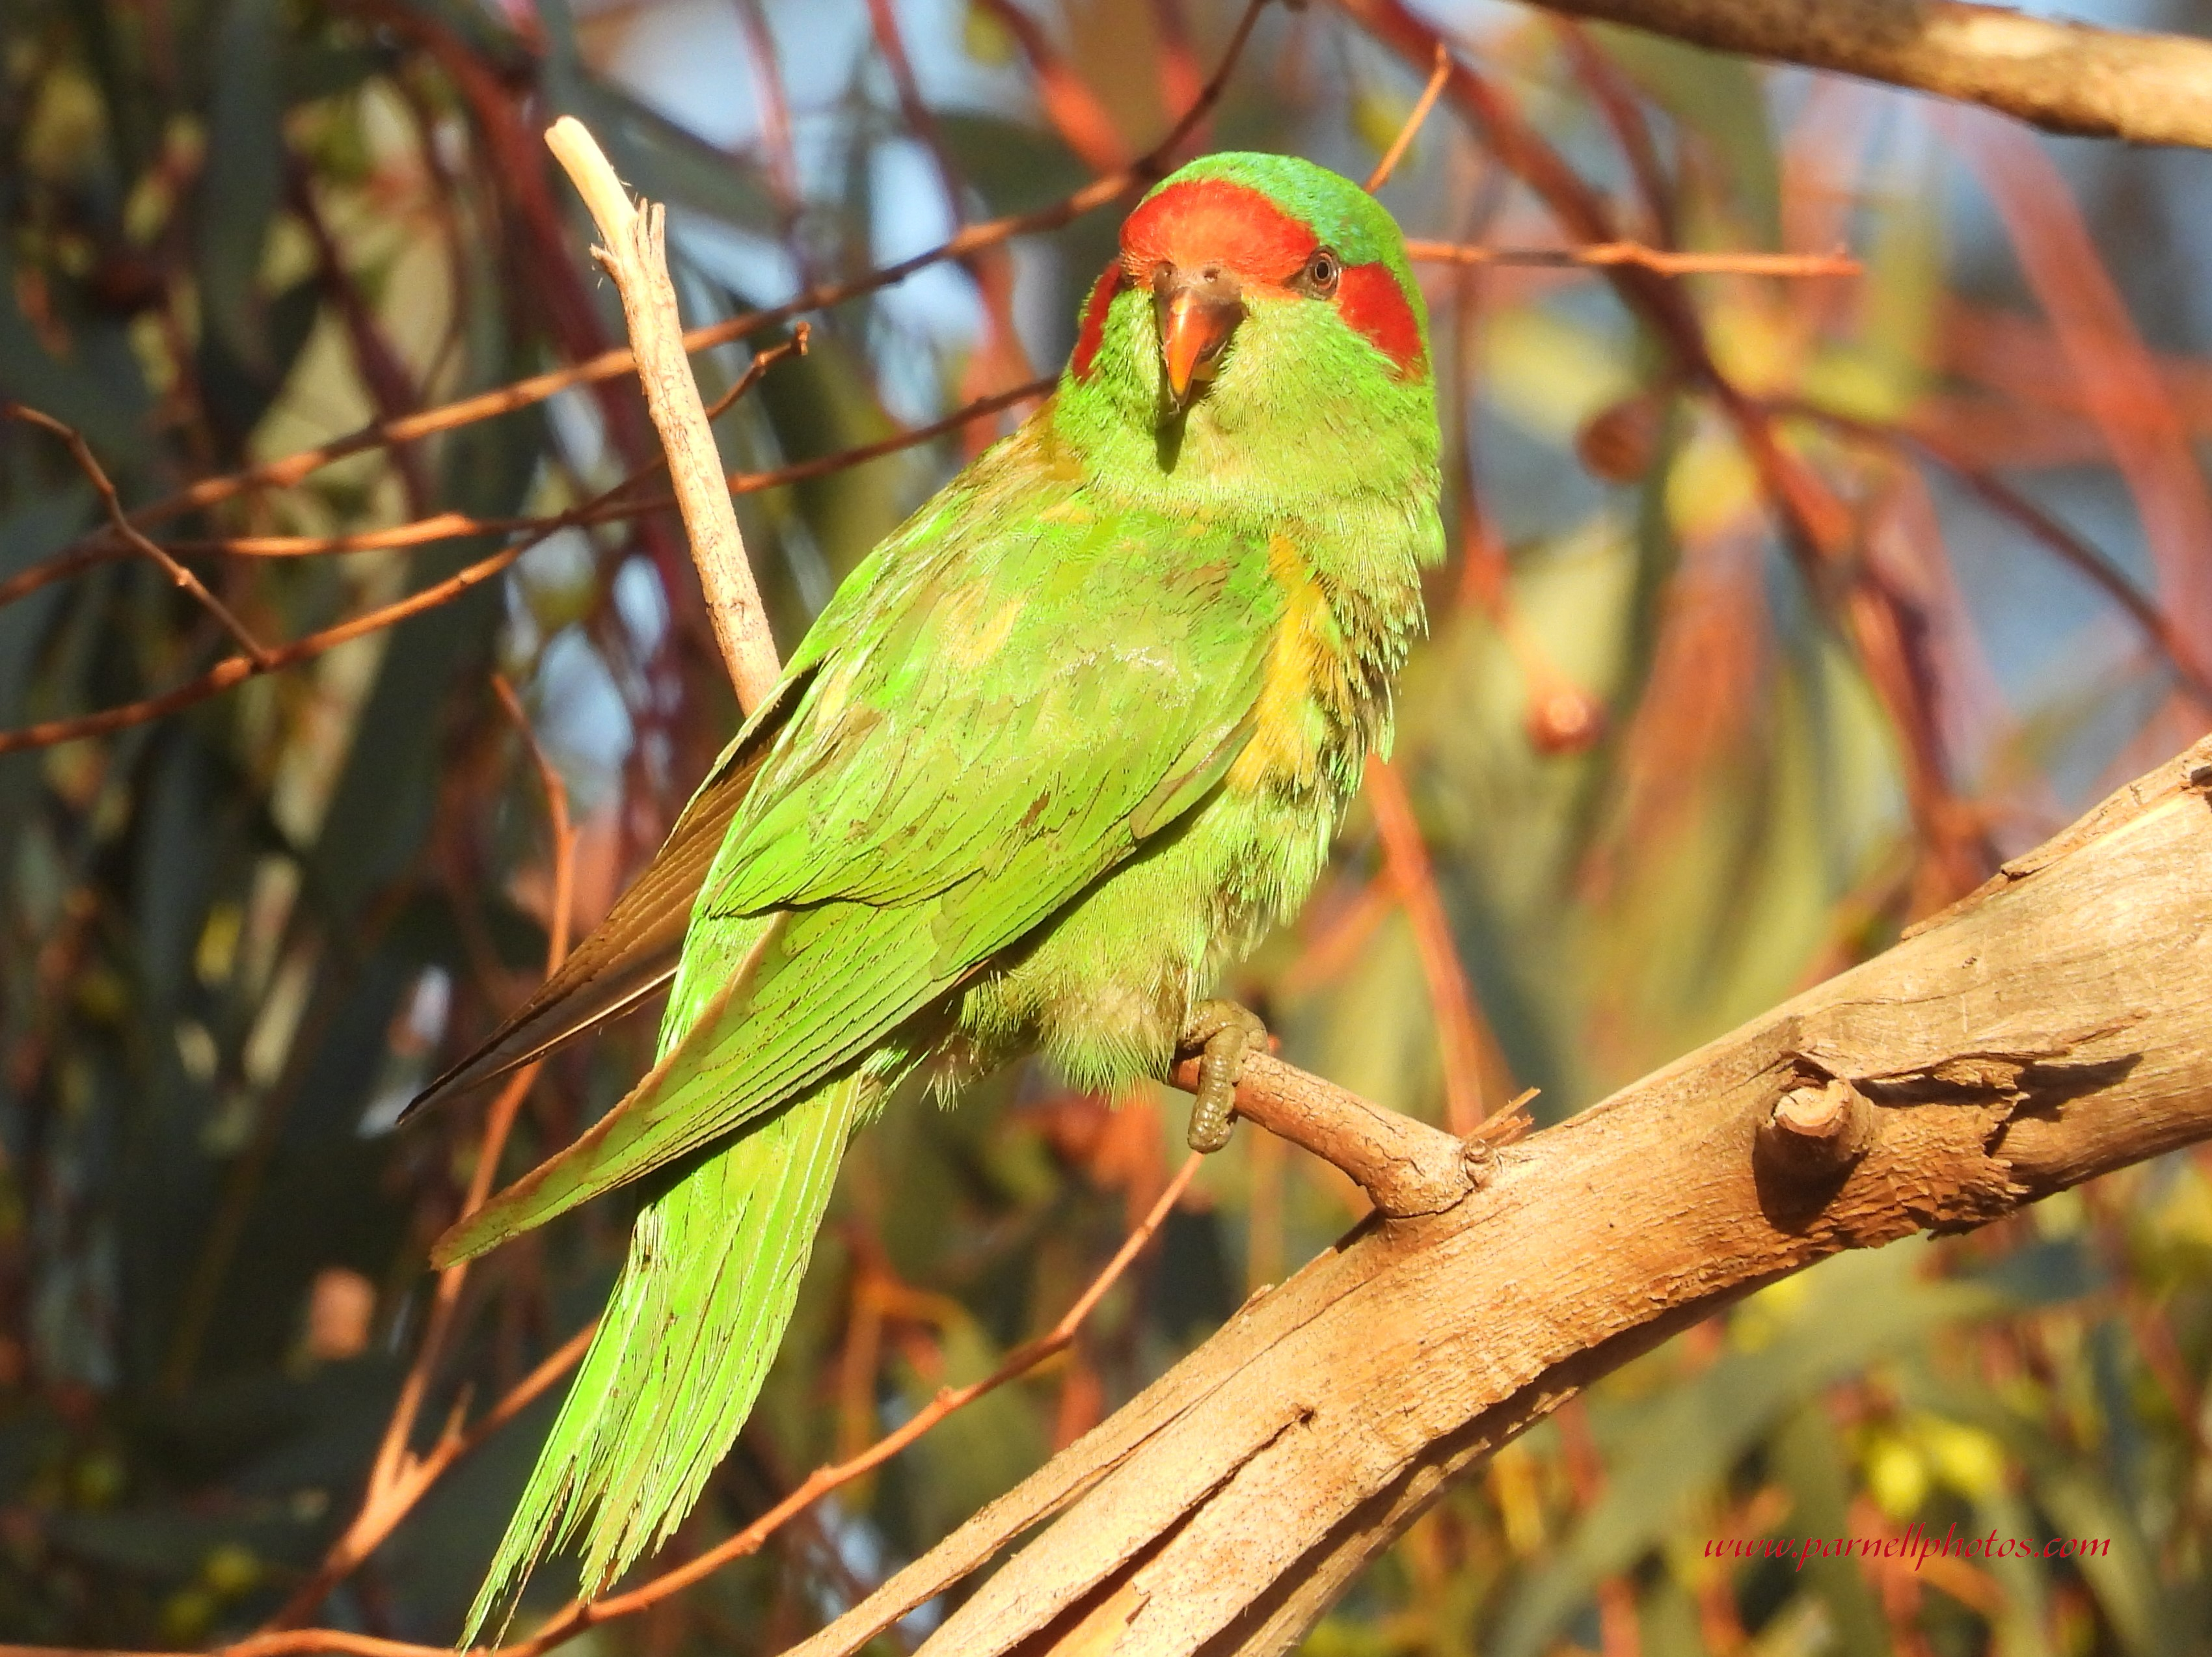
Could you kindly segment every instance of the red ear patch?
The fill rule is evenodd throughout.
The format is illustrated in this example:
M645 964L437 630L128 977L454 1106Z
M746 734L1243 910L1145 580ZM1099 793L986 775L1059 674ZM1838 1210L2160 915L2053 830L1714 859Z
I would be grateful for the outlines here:
M1311 228L1287 214L1259 191L1221 179L1200 179L1170 186L1142 203L1124 222L1121 238L1125 267L1139 276L1163 263L1194 270L1214 264L1244 279L1279 284L1297 272L1319 244Z
M1380 262L1345 268L1334 303L1346 322L1391 359L1401 375L1410 375L1425 369L1425 357L1419 323L1395 274Z
M1120 260L1111 261L1094 284L1084 308L1071 362L1071 370L1078 380L1087 379L1100 345L1111 301L1127 282L1127 276Z

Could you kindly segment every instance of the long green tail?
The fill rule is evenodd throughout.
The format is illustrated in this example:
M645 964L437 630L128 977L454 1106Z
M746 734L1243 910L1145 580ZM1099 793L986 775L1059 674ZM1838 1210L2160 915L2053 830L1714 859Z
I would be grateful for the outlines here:
M641 1212L621 1279L469 1615L461 1643L468 1645L542 1557L583 1535L583 1593L601 1593L643 1553L659 1545L683 1519L746 1419L785 1331L849 1133L882 1101L885 1081L858 1071L836 1079L757 1123Z

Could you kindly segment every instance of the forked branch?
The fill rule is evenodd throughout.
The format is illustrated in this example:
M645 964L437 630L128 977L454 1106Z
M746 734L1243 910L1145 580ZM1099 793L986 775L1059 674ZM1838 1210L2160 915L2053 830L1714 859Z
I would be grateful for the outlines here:
M1116 1657L1255 1657L1291 1650L1339 1593L1459 1474L1609 1370L1747 1291L1843 1249L1989 1223L2045 1195L2212 1134L2212 737L2134 784L1893 949L1496 1157L1496 1173L1443 1212L1371 1219L1282 1286L1255 1298L1216 1336L1133 1402L791 1655L847 1657L907 1611L954 1587L1034 1527L1053 1520L961 1604L921 1649L937 1657L1060 1649L1073 1630Z

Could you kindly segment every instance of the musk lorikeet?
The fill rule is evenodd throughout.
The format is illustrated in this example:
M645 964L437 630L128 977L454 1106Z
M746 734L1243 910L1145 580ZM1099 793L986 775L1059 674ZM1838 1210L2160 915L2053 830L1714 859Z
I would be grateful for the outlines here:
M1054 396L950 483L852 573L616 910L514 1020L424 1096L442 1096L521 1064L673 980L654 1067L617 1108L440 1240L436 1264L467 1259L616 1186L651 1176L623 1272L469 1618L471 1636L544 1552L580 1539L584 1593L599 1593L678 1525L739 1430L781 1338L848 1137L925 1061L952 1080L1036 1049L1079 1085L1105 1089L1165 1073L1178 1049L1205 1053L1192 1144L1224 1143L1235 1074L1258 1021L1228 1003L1200 1000L1212 980L1309 891L1369 755L1389 741L1391 678L1423 622L1419 570L1441 553L1437 433L1424 307L1393 219L1358 185L1292 157L1225 153L1191 163L1158 185L1127 217Z

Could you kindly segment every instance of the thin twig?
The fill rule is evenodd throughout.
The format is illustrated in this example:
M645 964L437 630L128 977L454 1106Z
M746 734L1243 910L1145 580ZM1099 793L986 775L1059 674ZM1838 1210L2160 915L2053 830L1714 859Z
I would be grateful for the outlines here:
M719 1546L626 1593L590 1602L571 1603L528 1639L486 1651L485 1657L538 1657L588 1630L661 1602L731 1561L756 1552L769 1537L823 1497L888 1460L951 1415L1024 1375L1069 1345L1093 1311L1153 1237L1188 1187L1203 1158L1194 1153L1082 1295L1048 1331L1016 1348L990 1375L964 1387L943 1389L914 1417L865 1451L841 1463L823 1466L767 1513ZM356 1657L453 1657L450 1649L322 1629L266 1630L216 1648L209 1657L289 1657L289 1653L333 1652ZM442 1444L421 1467L443 1454L441 1470L482 1440L487 1429L510 1418L580 1357L592 1332L587 1327L550 1357L449 1454ZM0 1657L58 1657L68 1648L0 1645ZM100 1657L155 1657L154 1654L108 1653Z
M842 1463L817 1469L800 1487L737 1535L682 1566L629 1593L575 1608L571 1614L591 1613L581 1627L641 1610L712 1573L724 1564L756 1551L769 1535L817 1500L882 1464L949 1416L1015 1379L1070 1344L1084 1322L1156 1233L1188 1187L1203 1158L1194 1152L1168 1185L1143 1220L1129 1232L1114 1257L1052 1329L1017 1348L989 1375L963 1387L941 1389L922 1410L866 1451Z
M1871 422L1804 399L1786 399L1770 404L1777 412L1802 417L1825 425L1850 439L1888 449L1911 451L1937 464L1993 510L2008 519L2089 580L2124 611L2200 703L2212 707L2212 672L2198 661L2192 642L2156 603L2144 594L2100 551L2021 494L1978 466L1936 433L1912 427Z
M40 410L10 400L0 401L0 414L46 431L64 442L77 467L98 495L112 532L163 570L174 586L187 592L221 624L253 663L265 670L271 663L269 651L234 614L167 552L134 527L122 507L117 491L82 434L70 426Z
M1482 1080L1482 1051L1474 997L1444 909L1427 850L1404 782L1390 763L1370 756L1365 773L1366 791L1382 844L1389 877L1412 928L1437 1023L1445 1085L1448 1124L1454 1135L1464 1137L1479 1128L1486 1116Z
M757 385L771 367L788 355L805 355L811 343L811 325L804 320L794 323L791 338L758 351L735 383L704 409L705 416L709 422L720 417Z
M1435 67L1425 87L1393 140L1364 182L1364 188L1371 195L1388 181L1437 101L1449 75L1449 57L1441 40L1437 48Z
M666 501L667 497L634 501L628 493L663 464L656 463L568 511L546 519L508 520L504 526L528 529L523 537L428 589L270 651L265 662L228 657L197 678L157 695L97 713L0 732L0 754L98 736L162 717L205 700L261 673L289 668L349 640L378 631L451 601L503 572L523 553L563 527L629 516ZM935 435L935 429L920 428L841 456L730 481L737 492L811 477ZM501 527L498 521L461 520L467 526L419 537L431 539ZM997 402L987 398L963 417L988 413L1034 390L1024 387Z
M284 1629L311 1612L334 1587L370 1555L448 1467L579 1360L588 1334L574 1338L531 1375L492 1412L472 1433L462 1430L458 1409L427 1457L415 1454L410 1442L434 1375L450 1339L470 1266L465 1261L440 1272L430 1314L367 1476L361 1509L322 1560L270 1621L270 1628ZM551 909L548 919L547 976L557 970L568 950L577 841L564 781L538 740L518 697L503 675L494 674L494 693L523 737L546 798L552 860ZM461 1215L473 1213L488 1199L507 1138L540 1068L535 1063L515 1073L489 1109Z
M501 574L530 547L544 537L541 535L523 539L466 568L451 578L402 599L269 651L265 663L239 656L226 658L202 676L153 697L87 715L52 720L0 733L0 755L101 735L157 719L196 704L260 674L293 666L357 637L364 636L443 604Z
M1136 161L1043 207L969 225L939 246L846 280L813 286L784 303L688 331L681 337L687 353L706 350L811 313L824 311L898 282L922 270L1017 238L1054 230L1156 181L1168 171L1168 161L1218 102L1267 0L1250 0L1215 70L1199 97L1155 147ZM530 377L397 421L378 422L326 443L230 474L200 480L182 491L137 509L131 520L142 529L260 489L287 487L338 460L535 405L569 389L635 372L635 355L626 347L604 350L580 362Z
M1863 264L1841 250L1826 254L1765 253L1749 252L1695 252L1663 250L1630 240L1608 240L1560 248L1496 248L1410 238L1407 243L1407 256L1415 262L1541 268L1596 268L1634 266L1663 276L1724 274L1790 277L1839 277L1862 275Z

